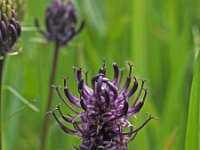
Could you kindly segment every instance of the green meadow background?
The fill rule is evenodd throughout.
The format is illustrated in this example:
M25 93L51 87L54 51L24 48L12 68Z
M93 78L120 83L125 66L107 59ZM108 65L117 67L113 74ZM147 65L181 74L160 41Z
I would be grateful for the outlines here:
M79 21L85 20L86 24L84 29L81 34L77 37L67 46L62 48L60 51L58 67L55 85L63 85L62 75L69 77L68 84L73 94L78 95L73 72L72 66L80 66L92 72L89 77L96 73L102 64L102 61L105 57L109 77L113 76L112 62L116 62L121 67L126 67L125 75L128 75L128 66L125 62L130 61L135 64L133 73L136 77L149 80L146 85L149 92L147 100L143 108L137 116L138 119L130 118L130 121L136 126L142 124L148 116L144 113L149 112L153 115L159 118L159 120L152 120L145 128L140 131L135 140L129 143L129 149L144 150L199 150L199 135L200 65L200 57L198 53L200 46L200 1L196 0L100 0L73 0L78 11ZM44 13L45 9L52 0L27 0L27 10L25 19L23 23L23 33L19 44L22 48L22 52L15 56L8 56L6 62L3 80L3 143L4 150L38 150L40 142L40 133L45 114L45 109L49 86L48 84L53 54L54 45L45 41L42 36L38 34L34 26L34 18L39 18L41 24L44 29ZM81 143L81 141L78 137L67 135L61 131L53 117L49 116L50 120L50 127L46 150L69 150ZM54 91L52 110L61 101ZM61 107L62 111L66 113L70 110L62 104Z

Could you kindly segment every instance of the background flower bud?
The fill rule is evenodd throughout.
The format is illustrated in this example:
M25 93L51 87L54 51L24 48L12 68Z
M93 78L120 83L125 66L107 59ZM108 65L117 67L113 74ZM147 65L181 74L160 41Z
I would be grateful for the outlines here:
M3 58L6 54L7 53L14 53L14 51L12 49L18 38L21 34L21 27L15 10L14 7L13 1L9 0L4 0L0 1L0 57Z
M38 21L36 19L36 25L38 29L47 39L51 41L55 41L59 46L61 46L65 45L82 30L84 24L83 21L78 29L77 28L78 24L77 19L77 15L76 10L71 0L53 0L53 2L48 6L46 10L45 17L46 32L42 31L40 28Z

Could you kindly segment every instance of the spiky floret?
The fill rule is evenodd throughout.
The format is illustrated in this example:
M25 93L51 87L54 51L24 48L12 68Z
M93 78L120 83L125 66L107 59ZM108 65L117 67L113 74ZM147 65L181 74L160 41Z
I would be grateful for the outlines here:
M66 82L67 78L64 78L64 92L69 101L75 106L83 109L83 111L79 112L67 102L61 94L59 88L60 87L55 86L58 94L67 107L69 107L75 114L74 116L70 115L64 116L61 111L60 106L57 106L55 110L49 113L53 114L53 115L60 126L65 133L75 135L82 137L82 143L79 148L74 149L87 150L98 150L102 149L107 150L127 150L127 145L130 140L135 137L139 130L145 126L148 122L155 117L150 116L140 127L134 130L132 124L128 121L128 117L130 117L138 113L144 104L147 95L147 91L144 87L145 81L142 79L140 88L134 102L130 105L131 102L129 102L131 97L136 91L139 83L135 76L133 79L131 75L132 73L132 64L129 64L130 70L125 83L123 87L120 87L121 82L123 74L123 70L121 72L116 63L113 63L114 75L113 79L111 80L106 77L106 67L104 63L103 67L99 70L99 73L94 76L91 81L92 88L90 88L87 82L87 77L85 83L82 74L82 69L74 69L76 76L80 98L76 98L69 90ZM74 130L67 127L58 119L55 113L57 109L63 120L74 125ZM125 132L123 129L126 127L131 129L129 132ZM144 90L144 94L141 100L139 100ZM133 80L134 79L132 87L131 84L132 78ZM76 119L80 118L80 120Z
M46 30L46 32L41 29L37 18L35 22L36 26L41 34L45 36L48 40L56 42L59 46L63 46L65 45L82 30L82 29L84 25L83 21L78 29L77 30L77 15L76 10L71 0L53 0L53 2L47 7L46 12L45 23L47 32Z
M12 48L16 42L18 38L21 34L21 27L19 22L18 19L17 15L15 11L13 1L11 0L1 0L0 3L0 58L3 58L6 54L7 53L15 53L12 49Z

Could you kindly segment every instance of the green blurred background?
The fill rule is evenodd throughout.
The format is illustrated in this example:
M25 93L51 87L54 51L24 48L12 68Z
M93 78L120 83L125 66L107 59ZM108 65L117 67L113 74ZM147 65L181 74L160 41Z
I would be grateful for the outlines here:
M147 117L145 113L149 112L160 119L150 122L144 129L140 131L135 140L129 144L129 149L146 150L183 150L185 146L185 141L190 92L192 80L195 54L200 45L199 26L200 28L200 1L196 0L139 0L74 0L79 16L80 21L85 20L86 24L84 29L81 34L72 41L68 46L61 49L59 58L56 85L63 85L62 76L64 75L70 77L68 84L71 90L76 96L78 94L72 69L72 66L82 66L84 69L91 70L94 75L101 66L103 58L105 58L108 70L108 76L112 77L113 73L112 66L112 62L116 62L121 67L126 66L126 75L128 72L128 66L125 62L130 61L135 64L134 75L141 78L150 80L146 85L149 91L148 99L141 112L137 115L139 119L130 118L131 122L139 127ZM3 86L3 90L4 150L34 150L38 149L40 141L40 133L45 113L45 109L48 92L48 85L54 47L52 43L47 43L36 31L34 27L34 18L38 17L44 28L44 13L45 9L52 0L27 0L27 11L25 19L23 23L24 31L20 43L23 48L23 52L15 56L9 56L6 61ZM50 119L50 130L46 150L69 150L78 145L82 141L77 137L70 136L63 133L52 116ZM55 91L54 96L52 109L61 102ZM24 98L34 105L34 109L21 102ZM66 112L69 110L63 105L61 105L62 111Z

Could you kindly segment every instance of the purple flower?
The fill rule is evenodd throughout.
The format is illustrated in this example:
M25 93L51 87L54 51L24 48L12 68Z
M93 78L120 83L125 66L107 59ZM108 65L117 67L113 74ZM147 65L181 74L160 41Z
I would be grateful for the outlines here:
M92 77L91 84L92 87L90 88L87 82L87 73L85 81L82 76L82 68L74 69L80 97L78 98L74 96L69 90L66 83L67 78L64 78L64 92L67 98L73 105L82 109L82 112L77 111L68 101L64 99L60 92L59 87L55 86L58 94L67 107L73 111L75 115L68 114L64 116L59 106L51 112L60 126L64 132L68 134L80 136L82 139L82 143L79 148L77 147L74 149L87 150L127 150L127 145L129 141L135 137L139 130L143 128L147 123L149 121L155 117L150 116L141 126L133 130L133 125L128 121L128 117L130 117L138 113L143 106L147 95L147 89L144 88L145 81L143 79L141 82L138 93L133 103L131 97L135 93L138 88L139 82L136 77L132 78L132 64L129 64L129 73L123 86L124 87L120 87L123 75L123 70L119 69L116 63L113 63L114 75L113 79L111 80L106 77L106 67L104 63L103 66L99 71L99 73ZM69 123L73 124L74 128L73 130L65 126L57 117L54 110L58 110L59 114L61 115L63 120ZM126 132L125 133L124 128L130 128L130 131ZM130 84L133 78L133 85ZM141 96L142 98L143 99L139 100Z
M36 26L41 34L45 36L48 40L56 42L59 46L63 46L65 45L82 30L82 29L84 25L83 21L78 29L77 30L77 17L76 10L71 0L53 0L53 2L48 6L46 10L45 23L47 31L46 32L41 29L37 18L35 22Z

